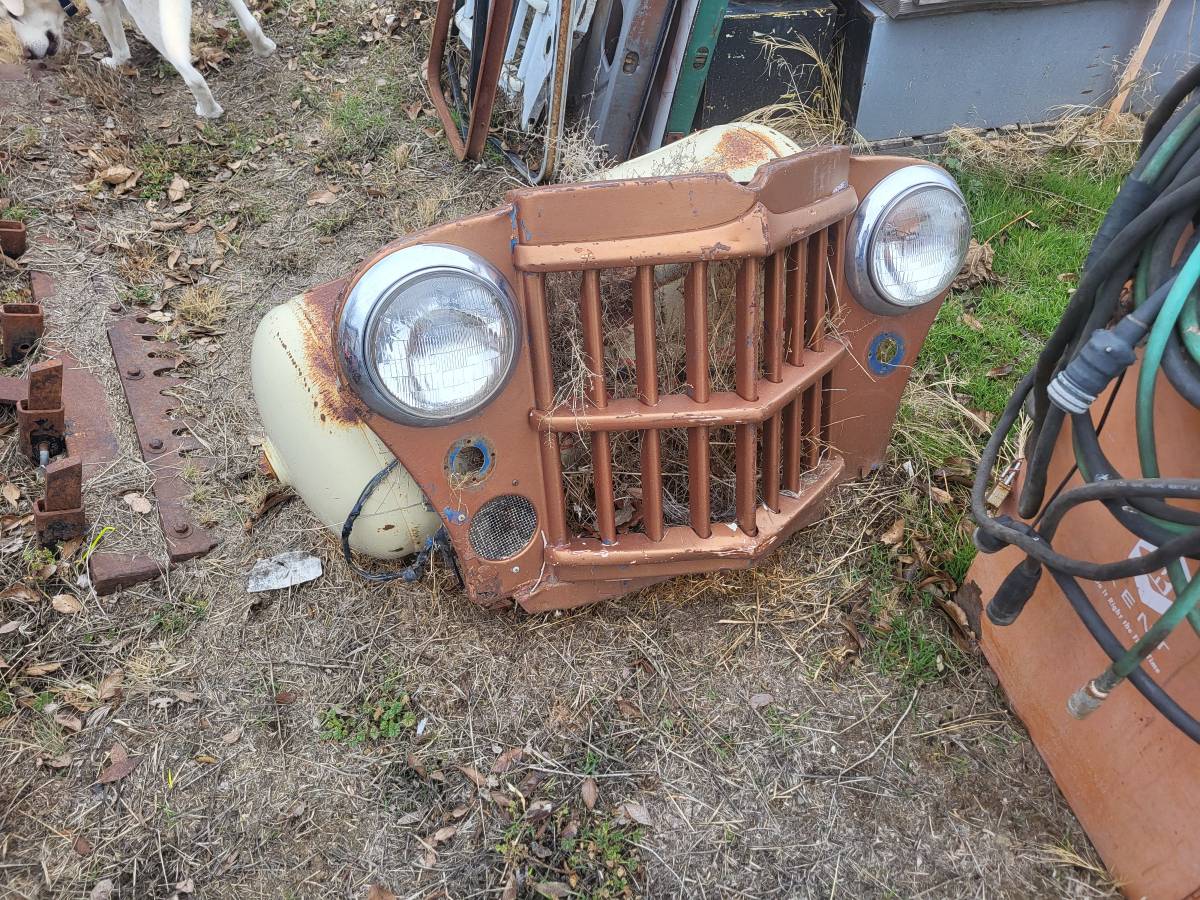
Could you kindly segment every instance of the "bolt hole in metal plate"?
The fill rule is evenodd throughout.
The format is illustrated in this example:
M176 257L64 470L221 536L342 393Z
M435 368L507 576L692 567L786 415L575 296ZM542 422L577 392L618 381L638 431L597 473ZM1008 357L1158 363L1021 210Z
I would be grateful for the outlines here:
M494 498L483 505L472 518L468 534L471 546L475 553L486 560L501 560L514 556L528 546L538 530L538 518L535 508L526 497L511 494Z

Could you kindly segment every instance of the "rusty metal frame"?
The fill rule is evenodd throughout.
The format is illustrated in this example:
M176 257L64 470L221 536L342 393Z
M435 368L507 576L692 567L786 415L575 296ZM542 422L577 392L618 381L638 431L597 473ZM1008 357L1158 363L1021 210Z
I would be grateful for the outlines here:
M828 148L767 163L748 186L719 175L677 176L520 190L502 208L428 230L383 248L359 273L392 252L410 245L437 242L469 248L500 270L514 287L526 330L525 348L505 389L477 416L451 426L415 427L392 422L362 407L344 379L331 342L342 301L357 279L333 283L306 294L307 319L330 326L310 343L324 419L354 427L365 421L409 470L442 520L458 554L470 597L487 606L515 600L529 612L568 607L622 594L678 574L749 566L820 515L831 487L867 472L882 460L909 368L903 364L872 372L871 342L892 335L915 355L940 304L936 301L899 316L879 317L848 297L842 270L846 225L861 196L886 175L911 161L893 158L852 159L845 148ZM579 310L590 380L582 409L555 406L546 276L557 271L580 275ZM657 382L653 266L684 263L688 393L663 394ZM613 399L604 378L600 283L603 271L631 272L637 396ZM514 492L529 499L538 517L538 531L526 547L504 560L483 559L468 538L473 517L488 501ZM736 322L734 391L713 391L708 378L709 266L724 259L739 267L730 302ZM597 536L570 533L564 496L560 436L571 432L591 442ZM643 531L623 534L615 525L610 436L617 432L640 432ZM661 504L661 430L686 429L691 483L687 525L666 525ZM735 429L736 510L732 521L714 521L708 500L709 432L718 426ZM471 485L450 484L443 465L447 449L469 434L484 434L496 450L488 477Z
M183 385L183 380L173 374L175 365L166 361L178 347L176 343L158 339L157 326L140 313L122 319L108 329L109 340L137 436L141 454L154 476L154 491L160 523L171 562L181 562L208 553L217 545L217 540L207 529L192 521L186 506L190 490L181 473L185 454L203 448L189 433L184 422L172 416L179 408L180 401L166 392ZM195 465L203 467L204 461L197 458Z
M465 139L459 132L441 84L447 42L454 13L454 0L438 0L429 53L425 68L425 75L430 97L452 148L458 158L476 160L481 157L489 132L492 112L504 58L504 50L514 0L496 0L491 4L482 48L475 48L483 54L474 95L469 98L469 113Z

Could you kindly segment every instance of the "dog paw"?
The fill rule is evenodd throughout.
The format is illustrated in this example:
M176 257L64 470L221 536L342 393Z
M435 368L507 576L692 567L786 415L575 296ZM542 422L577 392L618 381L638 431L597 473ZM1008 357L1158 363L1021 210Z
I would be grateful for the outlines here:
M264 35L261 42L254 49L254 55L260 58L266 58L276 53L277 47L274 41Z
M218 119L224 115L224 109L215 102L210 106L197 103L195 110L197 116L201 118L212 119Z
M112 56L108 56L101 59L101 64L108 68L116 70L120 68L129 62L129 58L116 58Z

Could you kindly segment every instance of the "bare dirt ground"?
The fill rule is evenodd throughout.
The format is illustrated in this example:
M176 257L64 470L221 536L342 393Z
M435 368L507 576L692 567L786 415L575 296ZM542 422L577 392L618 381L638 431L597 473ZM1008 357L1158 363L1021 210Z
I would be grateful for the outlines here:
M54 274L60 292L49 312L49 345L67 346L105 382L124 455L88 485L86 500L102 548L163 551L153 515L136 511L154 487L136 452L105 335L114 302L144 307L185 350L184 410L205 449L188 469L195 515L215 528L222 544L207 558L171 569L166 580L98 599L78 578L82 548L41 554L23 524L37 486L17 450L11 419L0 419L0 481L19 491L5 503L0 562L0 594L0 892L4 897L341 896L746 896L1105 896L1114 888L977 653L956 643L947 619L911 587L945 571L947 559L923 550L920 529L896 536L895 519L932 502L898 457L871 483L843 488L830 513L755 573L686 579L568 615L492 614L470 607L447 575L411 588L361 583L340 560L334 539L295 501L252 521L271 485L256 474L259 428L248 379L250 337L262 313L307 287L343 274L391 236L492 205L517 181L496 163L457 165L428 109L418 75L433 5L312 2L259 4L280 54L257 62L223 8L199 13L195 40L226 119L200 126L183 83L140 41L134 41L136 74L108 75L87 52L58 61L42 81L0 84L0 148L8 157L0 184L45 240L23 262ZM247 595L244 577L256 559L287 550L311 551L324 559L324 578L284 593ZM74 37L104 49L96 29L73 23ZM116 165L128 168L123 187L104 180Z

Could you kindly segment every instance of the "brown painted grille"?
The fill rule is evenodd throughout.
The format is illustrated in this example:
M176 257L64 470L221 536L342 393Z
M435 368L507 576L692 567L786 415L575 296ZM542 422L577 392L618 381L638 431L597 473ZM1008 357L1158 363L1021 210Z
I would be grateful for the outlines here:
M806 474L819 470L828 453L830 371L844 352L839 342L826 340L830 321L836 315L836 273L840 272L845 223L838 222L769 255L737 259L733 292L733 391L715 391L710 384L709 262L691 259L683 281L686 358L686 393L662 393L658 377L654 268L643 264L632 270L632 314L637 396L614 399L606 382L600 269L580 269L578 292L583 361L586 367L586 400L581 407L555 406L554 366L552 360L546 274L529 272L523 275L535 393L534 423L539 427L542 465L547 481L547 537L559 545L589 536L569 533L559 436L582 435L590 444L594 498L594 533L606 545L619 540L611 445L621 432L637 432L640 449L641 528L650 543L670 542L673 531L689 542L709 538L728 514L742 534L754 537L759 504L778 514L785 498L803 496ZM663 437L674 429L686 429L687 516L663 502ZM710 444L717 430L734 433L734 501L732 510L714 510L711 502L712 458ZM682 518L688 523L676 529L668 526Z

